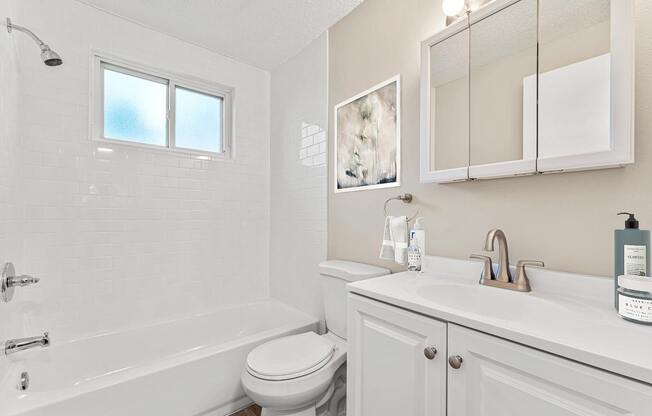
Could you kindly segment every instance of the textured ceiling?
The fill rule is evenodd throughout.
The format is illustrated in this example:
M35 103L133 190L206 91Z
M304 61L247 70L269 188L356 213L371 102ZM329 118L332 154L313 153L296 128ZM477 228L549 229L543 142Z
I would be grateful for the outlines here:
M314 39L360 4L364 0L157 0L77 0L83 3L93 6L136 22L153 29L201 46L213 51L262 68L270 70L297 54Z

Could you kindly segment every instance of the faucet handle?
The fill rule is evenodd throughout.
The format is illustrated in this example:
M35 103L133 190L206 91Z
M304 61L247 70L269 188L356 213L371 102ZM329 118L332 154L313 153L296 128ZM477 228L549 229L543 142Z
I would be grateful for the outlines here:
M527 292L531 291L529 280L526 273L526 266L545 267L545 263L543 261L533 260L521 260L517 262L516 268L517 274L517 278L514 283L518 286L523 288Z
M16 275L14 266L10 261L4 264L0 273L0 299L7 303L12 299L16 287L22 287L38 283L40 278L27 275Z
M535 260L519 260L516 265L517 269L522 268L524 269L525 266L545 267L545 263L543 261Z
M19 275L21 276L7 277L7 287L24 287L29 285L38 283L40 278L27 275Z
M488 256L476 254L471 254L469 258L472 259L479 260L483 261L484 265L481 277L481 280L494 280L495 276L492 263L492 258Z

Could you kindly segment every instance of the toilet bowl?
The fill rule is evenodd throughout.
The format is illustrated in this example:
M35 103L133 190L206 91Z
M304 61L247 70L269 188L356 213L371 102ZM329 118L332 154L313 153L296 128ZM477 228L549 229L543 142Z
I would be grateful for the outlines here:
M253 350L249 355L241 379L244 390L251 399L263 408L263 416L292 415L310 416L325 415L325 409L318 413L318 409L324 408L333 396L338 380L341 386L345 386L345 376L346 346L345 341L330 333L321 336L312 332L281 338L264 344ZM286 348L283 352L280 348Z
M322 280L325 315L328 332L323 335L310 332L284 337L270 341L257 347L249 353L241 378L243 388L248 396L262 408L262 416L345 416L346 372L346 283L385 275L391 273L387 269L353 262L333 260L320 263L319 269Z

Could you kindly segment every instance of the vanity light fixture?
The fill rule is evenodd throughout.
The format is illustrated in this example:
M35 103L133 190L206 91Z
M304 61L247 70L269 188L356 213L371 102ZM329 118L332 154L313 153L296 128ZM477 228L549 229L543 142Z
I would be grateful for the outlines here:
M466 6L466 0L443 0L442 4L442 8L445 15L449 17L454 17L458 15L465 10Z
M494 0L442 0L442 8L446 18L446 25L449 25L458 19L464 17L469 13L477 10Z

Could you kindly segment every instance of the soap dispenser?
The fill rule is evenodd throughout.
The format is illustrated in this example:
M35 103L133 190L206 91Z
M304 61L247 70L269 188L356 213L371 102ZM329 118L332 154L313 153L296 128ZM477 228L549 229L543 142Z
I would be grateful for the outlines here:
M422 218L417 218L413 228L409 233L408 262L408 270L415 271L421 271L422 262L425 255L425 231L421 223Z
M418 217L420 218L416 218L415 223L413 227L410 231L409 236L410 241L415 240L416 244L419 249L422 256L425 255L425 232L424 228L421 223L422 217Z
M628 219L625 222L625 228L621 230L615 230L615 237L614 241L615 257L614 261L615 269L614 275L615 283L615 306L618 311L618 276L624 275L635 276L650 276L650 230L639 230L639 223L633 213L622 212L617 215L628 215Z

